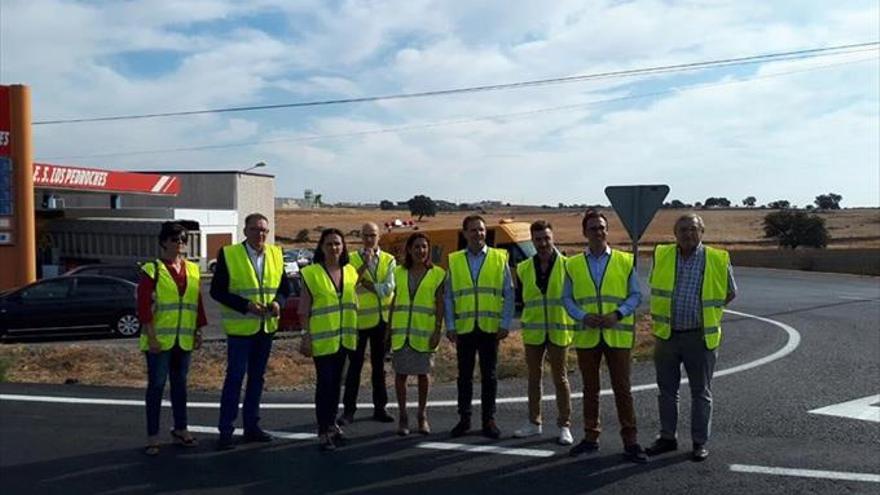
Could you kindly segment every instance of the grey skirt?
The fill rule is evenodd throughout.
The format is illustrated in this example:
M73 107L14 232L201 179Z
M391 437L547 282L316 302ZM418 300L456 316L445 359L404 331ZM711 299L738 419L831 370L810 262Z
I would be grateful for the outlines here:
M400 350L393 351L392 356L392 368L396 374L409 375L415 375L430 374L434 365L434 353L427 353L419 352L411 348L407 342Z

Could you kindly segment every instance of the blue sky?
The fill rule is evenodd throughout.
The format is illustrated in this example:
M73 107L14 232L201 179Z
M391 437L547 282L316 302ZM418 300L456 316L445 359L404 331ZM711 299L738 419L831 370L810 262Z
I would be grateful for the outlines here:
M606 185L663 183L671 185L670 197L692 202L723 195L735 202L753 194L761 204L782 198L804 206L826 191L844 195L844 206L880 206L880 110L877 50L818 60L782 62L682 74L608 80L422 99L147 120L34 127L36 158L44 161L117 169L243 169L262 160L277 178L277 195L298 196L308 187L330 201L404 200L418 193L459 202L486 199L535 204L607 202L602 192ZM620 1L494 2L413 0L408 2L251 0L119 1L3 0L0 12L0 82L31 85L34 120L219 108L433 90L647 67L870 41L880 39L880 14L876 1ZM620 97L636 98L591 104Z

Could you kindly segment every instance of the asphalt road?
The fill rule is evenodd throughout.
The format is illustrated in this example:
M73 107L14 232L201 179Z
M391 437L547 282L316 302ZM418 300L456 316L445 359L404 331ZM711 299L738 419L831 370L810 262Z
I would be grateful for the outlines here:
M736 273L741 295L729 309L764 319L728 314L714 387L715 413L709 460L694 464L687 456L690 394L683 385L679 443L685 450L654 458L646 466L623 462L612 396L603 395L601 451L593 455L571 458L553 441L555 417L553 401L545 401L545 437L518 440L509 435L526 420L525 385L519 381L502 382L498 396L511 399L499 405L498 421L505 437L493 442L476 435L453 440L447 434L456 421L455 410L444 402L454 399L454 386L432 389L430 416L435 433L429 436L396 437L392 426L371 422L367 405L349 430L353 444L330 454L319 452L314 439L278 439L267 445L243 445L231 452L213 451L214 434L199 434L202 446L188 451L167 444L156 459L140 454L143 437L142 390L0 384L0 489L4 493L144 493L188 491L230 493L524 493L566 494L599 491L606 493L880 493L880 306L880 280L873 278L740 268ZM308 434L315 432L310 393L265 394L262 427L280 432ZM642 444L649 444L659 428L651 363L636 363L632 378ZM190 426L216 426L216 394L190 396ZM50 397L107 398L122 402L102 404L25 401L16 394ZM833 409L860 419L808 412L864 398L864 403ZM495 447L496 453L444 450L451 443ZM575 441L582 437L581 400L574 400ZM162 424L169 425L170 409L164 408ZM581 389L579 380L572 374L574 392ZM361 399L368 400L369 387L362 387ZM552 383L545 384L545 394L552 393Z

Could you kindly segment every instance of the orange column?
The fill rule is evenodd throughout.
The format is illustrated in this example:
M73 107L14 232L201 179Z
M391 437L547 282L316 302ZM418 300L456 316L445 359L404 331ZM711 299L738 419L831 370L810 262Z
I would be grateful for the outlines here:
M9 244L0 244L0 290L16 287L36 281L36 252L33 171L33 158L31 132L30 89L23 85L12 85L5 88L8 100L0 102L0 111L9 115L8 143L9 155L12 165L12 217L3 217L9 220L7 230Z

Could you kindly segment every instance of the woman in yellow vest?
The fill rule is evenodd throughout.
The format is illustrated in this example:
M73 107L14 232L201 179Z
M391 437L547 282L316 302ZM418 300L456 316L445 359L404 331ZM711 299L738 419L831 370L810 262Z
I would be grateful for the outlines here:
M408 239L405 246L405 262L394 271L396 292L391 308L390 327L388 333L391 341L392 357L392 366L395 372L395 388L400 412L398 434L402 436L409 434L408 418L406 408L406 383L409 375L418 375L418 411L417 416L419 433L427 435L430 431L426 410L430 373L433 366L433 354L441 339L442 317L444 309L444 290L445 270L433 265L430 259L430 241L424 233L414 233Z
M161 404L165 384L170 375L171 398L174 424L171 434L177 444L187 447L195 447L198 443L187 429L186 396L187 377L192 350L201 347L201 327L207 324L200 289L200 271L197 264L186 261L187 231L181 224L166 221L162 226L159 236L159 243L162 249L161 258L142 265L142 274L138 286L138 315L142 325L139 345L146 357L148 379L145 397L147 430L147 442L144 453L153 457L159 453L159 442L158 438Z
M356 269L350 265L343 233L334 227L323 230L315 252L313 263L300 271L305 288L299 302L298 311L304 326L300 352L314 360L317 378L315 399L316 415L322 450L334 450L346 441L342 431L335 421L341 392L342 374L346 353L357 348L357 312L355 288L358 279Z

